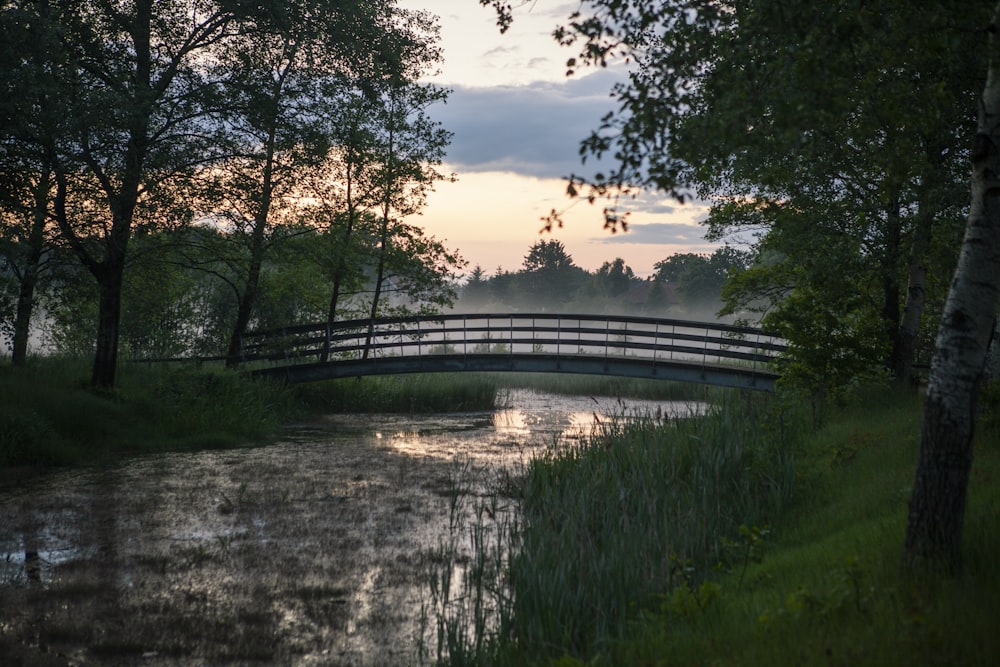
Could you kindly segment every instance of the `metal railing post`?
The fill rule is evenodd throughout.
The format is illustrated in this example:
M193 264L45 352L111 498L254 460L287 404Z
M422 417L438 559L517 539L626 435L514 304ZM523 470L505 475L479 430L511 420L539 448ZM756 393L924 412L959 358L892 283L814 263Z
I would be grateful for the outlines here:
M509 319L509 347L508 354L511 359L513 355L513 320L514 318L512 314Z
M610 325L610 321L606 319L605 322L605 344L604 357L606 361L609 354L609 347Z
M709 329L706 327L704 330L704 335L703 339L704 343L703 348L703 359L702 364L703 370L707 363L707 354L709 333Z
M659 341L659 323L656 321L654 331L653 354L653 362L655 366L657 360L657 356Z

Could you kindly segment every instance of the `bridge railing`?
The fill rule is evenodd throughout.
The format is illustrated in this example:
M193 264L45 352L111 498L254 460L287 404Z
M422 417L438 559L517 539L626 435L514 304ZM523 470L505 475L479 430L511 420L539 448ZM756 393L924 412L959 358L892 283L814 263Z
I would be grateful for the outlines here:
M630 357L652 361L684 361L716 364L735 363L761 367L775 360L785 349L783 341L752 328L720 323L709 323L670 319L622 316L528 313L524 314L457 314L384 318L300 325L271 331L249 333L243 338L242 359L247 362L300 363L386 357L438 355L517 355L531 354L565 356L596 355L607 357Z

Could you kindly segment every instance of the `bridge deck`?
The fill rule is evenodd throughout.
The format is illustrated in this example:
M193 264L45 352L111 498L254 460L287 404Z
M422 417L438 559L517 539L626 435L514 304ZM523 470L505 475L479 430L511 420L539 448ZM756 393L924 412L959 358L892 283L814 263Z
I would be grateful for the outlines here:
M551 372L597 374L682 381L771 391L778 376L770 365L785 348L783 342L756 329L731 325L653 318L583 315L521 314L472 314L390 318L301 325L276 331L251 333L244 338L242 361L272 365L255 369L254 374L283 378L291 382L305 382L341 377L428 372Z

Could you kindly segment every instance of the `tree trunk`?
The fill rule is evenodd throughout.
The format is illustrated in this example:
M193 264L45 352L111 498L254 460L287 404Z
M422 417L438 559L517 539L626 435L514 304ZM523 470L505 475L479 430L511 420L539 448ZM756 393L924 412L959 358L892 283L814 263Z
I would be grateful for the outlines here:
M930 243L933 213L929 208L928 197L921 197L918 207L916 225L910 259L906 300L900 325L898 339L898 354L896 355L894 372L896 383L905 387L913 385L913 367L915 360L921 320L926 300L927 278L926 256ZM924 186L921 195L928 188Z
M1000 26L1000 4L996 6L989 32L989 67L986 84L980 103L978 126L972 152L971 205L957 269L949 292L935 346L923 420L920 454L909 509L904 558L909 567L927 564L955 571L960 565L962 529L972 457L977 391L982 379L987 350L1000 298L1000 43L995 35Z
M372 300L370 314L370 320L362 357L365 361L369 358L370 348L373 337L375 322L378 312L379 303L384 281L386 262L386 256L388 252L389 220L387 216L382 220L382 226L378 261L376 272L376 280Z
M900 301L901 293L899 275L902 218L898 196L893 196L888 203L886 214L885 250L883 264L883 297L882 320L885 335L890 344L890 349L887 367L893 371L900 365L903 353L900 336L901 330Z
M254 227L251 239L250 258L246 282L239 301L237 313L227 353L226 365L229 369L235 367L241 362L242 339L247 330L259 288L260 276L263 259L264 237L270 198L270 192L269 187L254 222ZM269 178L264 179L269 183Z
M20 281L12 344L12 365L23 366L26 362L31 319L34 306L34 296L40 270L41 260L45 245L45 230L48 208L51 171L45 170L41 175L35 194L33 206L32 221L28 239L28 252L23 274Z
M124 270L124 255L114 263L109 259L97 276L99 287L99 306L95 356L92 371L91 383L94 387L107 389L113 387L116 379L119 349L121 298Z
M352 160L348 158L346 180L347 222L339 250L339 255L335 272L333 286L328 308L327 324L331 328L335 321L341 292L347 268L347 256L352 240L356 214L353 197ZM327 335L320 360L324 363L329 360L331 345L331 338Z

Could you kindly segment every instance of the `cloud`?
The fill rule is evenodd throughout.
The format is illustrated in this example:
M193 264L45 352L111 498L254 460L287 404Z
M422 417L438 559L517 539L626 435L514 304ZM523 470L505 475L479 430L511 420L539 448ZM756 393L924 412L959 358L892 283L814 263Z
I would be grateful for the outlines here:
M583 77L568 79L561 83L540 82L519 86L502 86L485 88L455 87L446 105L440 105L431 110L431 115L455 134L446 161L459 172L503 171L539 178L561 178L575 173L590 174L601 168L592 159L582 166L579 151L580 142L598 127L601 117L614 108L614 102L609 96L612 86L624 76L621 72L603 70Z
M704 239L706 229L700 226L682 223L647 223L643 224L630 224L628 232L591 238L592 242L615 244L661 245L666 244L674 245L705 246L711 245Z

